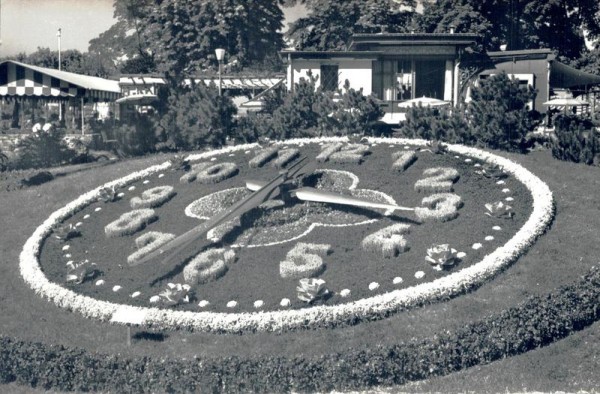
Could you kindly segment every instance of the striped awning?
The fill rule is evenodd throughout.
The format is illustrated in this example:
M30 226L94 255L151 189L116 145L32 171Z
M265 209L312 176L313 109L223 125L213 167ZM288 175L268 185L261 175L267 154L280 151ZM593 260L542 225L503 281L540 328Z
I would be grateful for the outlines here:
M83 97L103 101L117 100L121 95L121 90L117 81L40 67L30 65L10 60L0 63L0 96L7 97L33 97L58 98Z
M248 90L257 89L262 90L271 88L280 83L285 77L266 78L248 77L249 78L239 77L223 77L221 81L223 89L231 89ZM219 80L217 76L213 78L194 78L195 83L202 83L207 86L213 83L217 86L219 85ZM189 85L189 79L184 82Z

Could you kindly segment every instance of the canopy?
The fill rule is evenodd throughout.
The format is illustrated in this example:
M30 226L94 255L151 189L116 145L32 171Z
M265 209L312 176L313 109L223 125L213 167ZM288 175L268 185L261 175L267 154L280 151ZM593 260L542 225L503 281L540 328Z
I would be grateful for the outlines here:
M82 97L106 101L115 100L121 96L121 90L117 81L47 68L30 65L11 60L0 63L0 96L19 96L55 98Z
M543 105L550 106L564 106L569 107L584 106L591 105L586 101L579 98L556 98L551 100L550 100L543 103Z
M284 77L266 78L238 77L221 77L222 89L236 89L245 90L260 89L260 90L273 88L275 86L280 84L285 79ZM208 87L213 82L217 87L219 84L219 78L194 78L195 83L202 83ZM185 80L186 84L189 84L189 80Z
M550 86L557 88L567 88L571 89L574 88L600 84L600 76L579 70L575 68L553 60L550 64Z
M451 104L450 102L434 98L423 96L423 97L411 99L406 101L401 102L398 106L400 108L409 108L413 106L418 106L420 105L426 107L433 107L449 105Z
M137 94L126 96L116 100L116 103L121 104L127 103L137 105L146 105L158 100L158 96L154 94L141 93L143 94Z

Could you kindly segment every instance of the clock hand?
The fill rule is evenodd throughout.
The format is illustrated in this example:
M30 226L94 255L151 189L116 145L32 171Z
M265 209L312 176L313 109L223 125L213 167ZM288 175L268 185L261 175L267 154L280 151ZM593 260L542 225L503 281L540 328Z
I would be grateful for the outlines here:
M414 211L414 208L405 207L387 203L382 203L371 201L367 199L343 195L333 192L325 191L310 187L303 187L291 191L291 194L300 200L304 201L321 202L355 206L369 208L380 208L390 210Z
M146 262L151 260L169 251L173 251L161 263L168 264L178 255L192 244L198 241L209 231L213 228L235 217L238 217L277 195L280 187L290 177L298 173L307 164L300 165L307 158L305 157L298 161L286 171L282 171L279 175L270 181L247 197L237 202L229 208L163 245L139 261L137 265L142 265Z

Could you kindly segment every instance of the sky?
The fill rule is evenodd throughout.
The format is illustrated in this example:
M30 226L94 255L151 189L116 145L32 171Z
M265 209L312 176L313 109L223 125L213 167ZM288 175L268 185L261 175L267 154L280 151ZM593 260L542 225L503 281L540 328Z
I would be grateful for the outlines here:
M114 23L112 5L114 0L0 0L0 35L2 42L0 46L0 57L22 52L29 53L34 52L39 47L47 47L56 51L58 47L57 29L62 28L61 49L77 49L81 51L87 51L89 40L106 30Z
M61 50L76 49L85 52L88 48L89 41L108 29L115 21L113 17L113 0L0 0L0 57L12 55L23 52L28 54L36 51L38 47L47 48L58 50L57 30L61 27ZM293 20L303 13L303 8L298 6L284 11L288 21Z

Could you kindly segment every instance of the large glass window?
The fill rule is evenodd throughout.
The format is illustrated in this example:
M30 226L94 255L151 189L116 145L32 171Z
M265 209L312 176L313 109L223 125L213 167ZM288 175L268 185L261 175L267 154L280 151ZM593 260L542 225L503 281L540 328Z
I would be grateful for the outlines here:
M444 95L445 65L445 60L423 60L415 62L415 97L429 97L444 100Z
M412 98L413 85L413 77L412 62L404 60L404 61L397 61L396 84L396 99L401 101L403 100L407 100Z
M325 91L336 91L338 88L338 65L321 65L320 69L321 75L320 77L321 81L321 88Z

